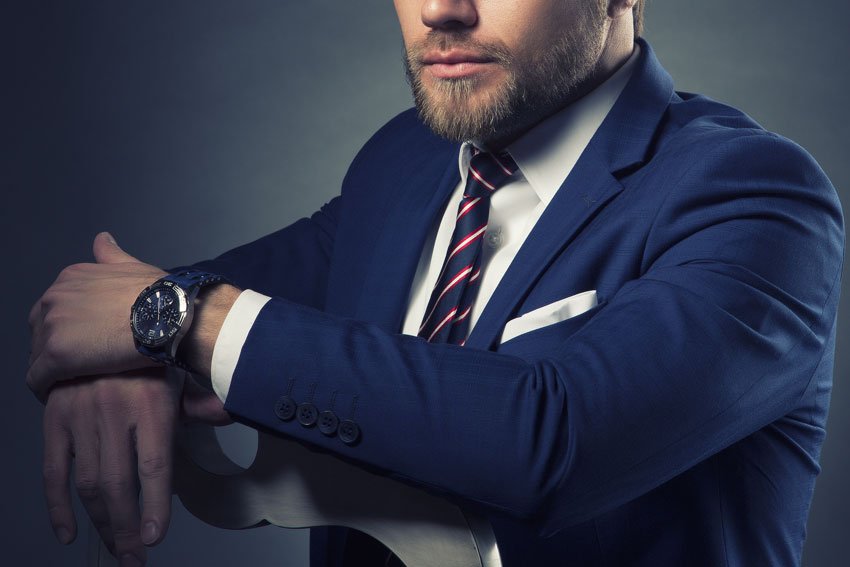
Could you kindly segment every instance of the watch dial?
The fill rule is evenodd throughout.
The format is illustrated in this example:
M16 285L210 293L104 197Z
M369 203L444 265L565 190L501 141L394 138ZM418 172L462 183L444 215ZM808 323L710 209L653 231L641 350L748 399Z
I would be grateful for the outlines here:
M133 327L137 338L149 346L155 346L165 343L179 330L185 312L185 308L178 293L172 288L167 286L156 286L139 298L133 313Z

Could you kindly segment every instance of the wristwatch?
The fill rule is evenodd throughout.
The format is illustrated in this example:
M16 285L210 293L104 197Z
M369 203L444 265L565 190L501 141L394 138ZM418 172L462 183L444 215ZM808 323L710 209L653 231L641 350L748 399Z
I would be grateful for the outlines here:
M140 353L156 361L169 365L174 365L190 370L186 365L176 359L176 355L179 344L191 325L194 311L194 301L200 289L207 286L228 281L224 277L198 270L183 270L163 277L143 290L134 303L131 310L130 325L136 347Z

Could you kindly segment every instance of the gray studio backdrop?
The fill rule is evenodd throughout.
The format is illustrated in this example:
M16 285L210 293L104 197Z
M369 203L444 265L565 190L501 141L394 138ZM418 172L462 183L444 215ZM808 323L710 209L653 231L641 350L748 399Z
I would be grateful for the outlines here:
M68 2L5 2L0 15L0 65L2 222L2 353L6 368L0 402L2 425L0 565L81 566L85 564L87 528L67 549L54 542L41 496L41 407L23 386L28 343L25 314L63 265L90 259L89 244L96 232L108 228L131 253L158 265L173 265L204 258L260 236L313 211L336 194L348 163L373 130L411 103L400 65L400 38L390 0L311 0ZM796 2L789 0L653 0L647 11L647 36L682 90L701 92L744 109L767 127L798 141L815 156L850 205L850 160L846 151L850 109L847 103L850 7L843 1ZM846 565L850 499L848 446L850 347L850 278L845 278L830 426L809 526L806 565ZM206 527L183 511L175 500L175 517L167 540L151 554L152 565L258 566L307 565L306 532L269 528L233 533Z

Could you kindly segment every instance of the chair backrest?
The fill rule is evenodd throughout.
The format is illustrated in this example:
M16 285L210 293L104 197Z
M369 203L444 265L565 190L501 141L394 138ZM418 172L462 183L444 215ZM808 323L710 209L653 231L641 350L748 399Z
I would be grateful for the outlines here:
M408 567L502 567L492 528L486 519L469 513L453 503L403 483L367 471L326 453L315 452L296 442L260 432L256 456L252 464L245 469L226 456L212 426L193 424L180 429L175 466L175 490L187 510L206 523L227 529L241 529L270 524L290 528L303 528L328 525L345 526L359 530L381 541Z

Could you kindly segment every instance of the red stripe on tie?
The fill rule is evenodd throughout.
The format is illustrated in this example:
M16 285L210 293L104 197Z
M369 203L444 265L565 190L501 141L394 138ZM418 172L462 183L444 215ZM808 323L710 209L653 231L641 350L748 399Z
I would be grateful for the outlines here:
M431 334L428 339L429 343L433 338L455 315L457 311L457 307L453 308L439 324Z
M470 314L471 310L471 304L470 306L466 308L462 314L458 316L454 319L453 324L457 323L461 321L467 317Z
M480 201L481 197L476 197L471 201L463 206L456 217L456 221L462 217L475 207L476 204Z
M481 175L475 168L470 165L470 171L477 180L491 191L495 191L496 188L486 180Z
M434 302L431 310L424 320L418 332L422 332L429 321L440 301L446 293L466 277L471 271L473 267L471 265L462 269L446 286Z
M511 176L515 173L512 171L503 164L496 156L496 155L491 153L490 155L497 165L504 171L506 175Z
M450 254L447 258L447 262L455 255L462 250L468 246L478 238L482 236L485 231L486 231L487 225L485 224L471 233L462 240L458 244L455 248Z
M435 288L442 279L452 257L474 242L478 236L482 236L486 229L486 225L484 225L466 237L462 242L458 244L452 252L448 254L434 285Z
M482 272L479 267L483 236L486 234L490 195L514 175L518 167L508 154L494 155L466 145L463 151L469 151L472 157L464 156L464 161L467 167L466 182L462 200L458 206L455 225L445 258L433 288L424 319L417 334L431 342L448 341L457 344L464 344L471 317L471 313ZM452 276L462 265L471 264ZM482 153L488 153L489 160L485 160ZM461 297L465 305L460 305Z

